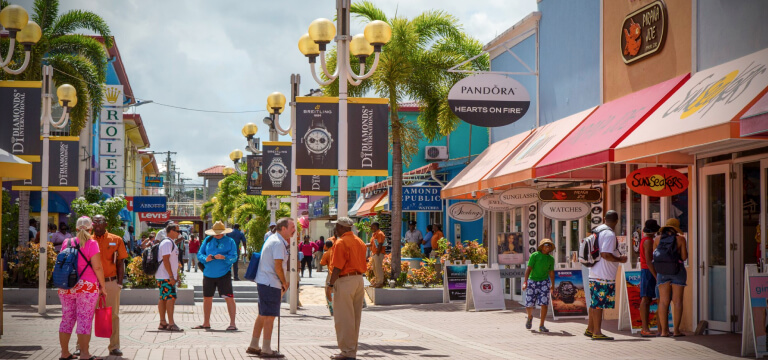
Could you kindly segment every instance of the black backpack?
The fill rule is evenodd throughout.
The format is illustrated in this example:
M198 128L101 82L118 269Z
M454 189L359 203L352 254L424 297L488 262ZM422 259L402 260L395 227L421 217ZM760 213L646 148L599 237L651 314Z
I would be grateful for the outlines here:
M669 275L675 275L680 271L681 263L681 258L677 246L677 234L673 232L664 232L661 237L659 243L653 253L653 260L652 260L654 268L658 274Z
M142 255L142 269L145 274L150 275L155 275L159 267L160 260L159 258L159 247L160 243L156 243L158 244L154 244L149 248L143 250Z

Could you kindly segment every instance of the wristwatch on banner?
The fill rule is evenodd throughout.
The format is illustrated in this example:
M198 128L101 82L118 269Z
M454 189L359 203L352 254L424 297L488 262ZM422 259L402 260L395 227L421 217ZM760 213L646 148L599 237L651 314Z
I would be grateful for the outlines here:
M269 166L267 171L273 186L277 188L281 187L283 182L287 175L287 169L283 163L282 158L278 157L274 157L271 162Z
M322 117L312 119L310 126L307 132L303 137L302 140L312 160L312 165L319 165L324 161L333 141L331 134L327 129L323 122Z
M564 303L569 304L573 303L575 301L575 297L577 290L573 283L570 281L562 281L559 285L557 289L561 299Z

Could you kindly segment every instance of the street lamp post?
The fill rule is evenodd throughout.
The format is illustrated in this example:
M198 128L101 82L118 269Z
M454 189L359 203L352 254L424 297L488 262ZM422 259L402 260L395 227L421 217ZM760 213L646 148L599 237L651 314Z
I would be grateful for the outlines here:
M337 29L333 22L323 18L314 20L309 26L308 33L301 36L298 45L301 52L308 58L313 78L322 86L326 86L339 78L339 126L338 193L337 212L339 217L347 217L348 210L347 187L348 189L347 160L348 145L347 132L348 123L347 114L347 96L348 82L356 86L374 73L377 67L382 46L391 40L391 28L387 23L377 20L373 21L366 25L364 33L350 37L350 0L337 0L337 18L341 26ZM326 47L333 39L337 42L337 66L336 73L330 74L327 67L325 55ZM318 78L315 69L316 59L319 55L323 74L329 79L325 81ZM355 73L351 68L348 53L359 59L359 74ZM371 53L375 53L374 63L369 71L365 73L365 60Z
M27 12L23 7L16 5L10 5L0 10L0 23L9 33L10 42L8 52L4 58L0 52L0 67L7 73L14 75L20 74L25 71L30 61L32 46L39 41L42 35L41 29L38 24L33 21L28 21L29 17ZM24 60L22 65L17 69L11 69L7 67L10 63L14 53L16 42L22 44L24 48Z

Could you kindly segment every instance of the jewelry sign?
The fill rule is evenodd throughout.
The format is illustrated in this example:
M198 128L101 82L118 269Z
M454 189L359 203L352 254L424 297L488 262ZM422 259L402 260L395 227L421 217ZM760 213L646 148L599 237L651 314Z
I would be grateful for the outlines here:
M264 142L262 148L262 174L264 174L262 184L262 195L291 195L289 174L292 168L291 157L291 142Z
M248 155L246 158L247 171L246 176L247 176L246 191L246 195L261 195L262 191L262 170L261 172L262 156L260 155Z
M338 175L338 141L339 135L338 126L339 106L337 97L296 97L296 123L295 136L297 136L296 145L296 175Z
M331 180L330 176L312 175L301 175L300 177L301 195L305 195L326 196L330 195L331 184Z
M42 142L40 137L41 125L41 81L0 81L0 149L4 149L13 155L21 158L29 162L40 162L40 157L42 153Z
M51 137L49 144L49 190L54 191L78 191L78 155L79 137ZM42 167L42 162L32 162L33 175L31 180L14 181L12 184L12 190L29 191L41 191Z
M347 107L348 113L348 129L347 133L348 145L347 159L349 176L388 176L388 157L384 156L388 150L388 99L380 98L349 98Z
M492 74L481 74L468 77L457 82L451 89L448 95L448 104L455 115L466 122L476 126L489 127L497 127L511 124L522 118L528 110L530 105L530 96L524 86L517 81L504 75Z

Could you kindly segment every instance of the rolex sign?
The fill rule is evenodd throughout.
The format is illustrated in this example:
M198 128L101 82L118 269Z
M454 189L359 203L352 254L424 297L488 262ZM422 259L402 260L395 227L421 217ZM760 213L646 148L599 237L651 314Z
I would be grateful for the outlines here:
M530 97L524 86L517 81L504 75L492 74L481 74L470 76L456 83L451 89L448 96L448 104L455 115L466 122L476 126L489 127L497 127L511 124L522 118L528 110L530 103Z

